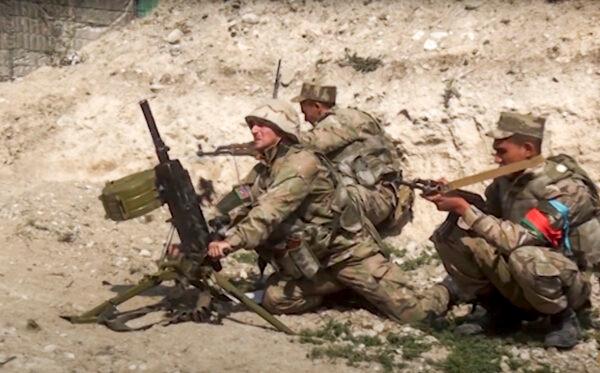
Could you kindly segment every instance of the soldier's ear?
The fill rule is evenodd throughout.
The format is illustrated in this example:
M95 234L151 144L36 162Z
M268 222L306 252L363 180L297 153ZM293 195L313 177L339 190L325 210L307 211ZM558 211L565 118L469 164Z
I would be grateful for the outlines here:
M532 141L525 141L522 145L525 151L528 156L532 157L539 154L539 150L537 144L536 144Z

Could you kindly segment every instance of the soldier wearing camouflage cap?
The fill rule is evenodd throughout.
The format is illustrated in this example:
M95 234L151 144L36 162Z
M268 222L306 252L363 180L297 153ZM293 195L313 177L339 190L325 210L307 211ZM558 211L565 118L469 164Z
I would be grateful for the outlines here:
M270 100L253 111L246 119L254 138L255 147L262 155L261 160L244 180L243 188L237 188L241 203L231 214L235 216L233 226L227 231L223 240L211 242L208 247L209 256L219 258L239 249L256 250L261 257L269 261L276 270L267 280L263 305L272 313L301 313L317 308L327 296L345 289L350 289L361 295L386 315L398 321L408 321L422 317L423 312L417 306L417 297L409 286L410 280L400 269L381 254L381 249L371 235L360 227L350 232L336 224L340 216L331 206L342 200L338 196L342 186L334 170L323 157L297 143L297 122L293 108L288 104L279 100Z
M385 133L377 119L365 112L350 108L343 109L336 106L336 87L304 83L298 96L292 99L293 102L299 102L306 121L313 125L312 129L301 134L300 141L324 153L336 166L343 176L349 192L361 204L361 212L380 232L397 233L412 218L412 206L414 195L408 187L395 185L388 180L401 176L400 154L390 138ZM348 221L348 225L357 223Z
M549 316L551 328L545 338L545 345L568 349L578 343L580 332L575 312L589 305L590 284L583 271L598 269L600 262L600 223L599 219L600 205L596 186L572 158L566 155L558 155L547 159L537 166L511 175L496 178L485 192L485 208L477 208L464 199L452 194L425 197L437 206L438 210L450 212L448 219L436 230L431 238L450 276L443 286L436 286L430 290L448 301L458 295L464 298L476 299L488 310L488 316L479 324L467 324L457 327L461 332L474 332L486 327L518 327L523 317ZM493 140L495 162L502 166L540 156L545 119L528 114L503 112L495 126L488 134Z

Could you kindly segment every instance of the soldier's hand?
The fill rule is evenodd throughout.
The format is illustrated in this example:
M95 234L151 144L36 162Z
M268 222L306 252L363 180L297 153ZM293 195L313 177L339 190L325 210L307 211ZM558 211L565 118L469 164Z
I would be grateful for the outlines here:
M233 251L231 245L226 241L211 241L208 246L208 254L211 258L215 259L219 259L226 256Z
M174 258L178 258L182 254L180 250L180 244L170 244L167 248L167 255Z
M446 211L455 213L462 217L465 211L469 208L470 204L463 198L459 196L454 195L442 194L434 194L436 195L424 196L425 199L434 203L439 211Z

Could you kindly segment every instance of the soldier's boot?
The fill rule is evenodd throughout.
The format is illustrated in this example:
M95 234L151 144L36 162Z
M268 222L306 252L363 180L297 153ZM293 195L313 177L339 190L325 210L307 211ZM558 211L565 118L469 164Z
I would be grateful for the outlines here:
M566 309L550 317L551 325L552 329L545 337L544 343L546 347L553 347L565 349L571 348L578 344L581 337L581 330L575 312L570 308L566 308Z
M426 316L424 322L434 329L439 331L448 327L449 325L448 321L445 316L448 311L462 299L460 290L451 276L447 275L442 281L434 285L430 290L431 293L435 293L437 297L446 300L446 306L442 312L437 312L429 311Z
M454 334L465 335L474 335L486 332L494 334L504 334L516 331L521 327L522 320L531 318L524 311L517 308L496 291L491 294L478 297L476 302L482 307L478 307L474 303L472 314L467 317L465 321L454 329Z

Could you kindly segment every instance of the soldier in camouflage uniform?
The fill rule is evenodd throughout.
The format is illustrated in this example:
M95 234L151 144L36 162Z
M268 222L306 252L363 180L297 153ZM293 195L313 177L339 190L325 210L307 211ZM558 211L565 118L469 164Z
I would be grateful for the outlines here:
M492 318L507 319L511 314L499 308L501 304L509 304L513 315L515 311L536 316L549 316L553 328L545 337L545 345L568 349L577 344L581 334L574 312L589 304L590 282L584 271L593 270L600 262L600 224L598 216L600 207L596 186L572 158L563 155L547 158L540 166L497 179L485 190L486 204L482 211L462 198L450 194L427 197L439 210L451 212L448 219L433 234L432 239L448 273L463 297L479 299ZM540 154L543 133L544 119L526 115L503 112L494 130L487 134L494 139L495 161L503 165L531 158ZM438 297L448 300L450 293L437 285Z
M410 280L399 268L384 257L374 240L363 228L351 233L335 222L346 207L340 204L352 202L340 197L341 187L326 159L298 144L297 117L293 108L282 100L270 100L245 118L253 134L256 149L263 155L263 161L256 166L245 180L245 184L234 189L234 194L243 204L244 212L237 214L234 225L226 232L224 240L211 242L207 251L212 258L219 258L238 249L256 250L260 256L269 260L277 271L268 278L263 301L265 308L274 313L301 313L318 307L326 296L345 289L351 289L362 296L389 317L399 321L405 321L422 318L421 303L412 290Z
M300 95L291 100L299 103L306 120L313 125L312 129L300 135L300 142L315 148L333 162L341 175L343 183L347 185L349 193L358 201L366 218L381 231L388 233L398 233L401 229L412 217L412 204L415 196L408 187L395 185L393 179L401 176L401 166L399 162L401 156L392 141L385 133L377 119L362 111L350 108L343 109L336 106L336 86L322 86L304 83Z

